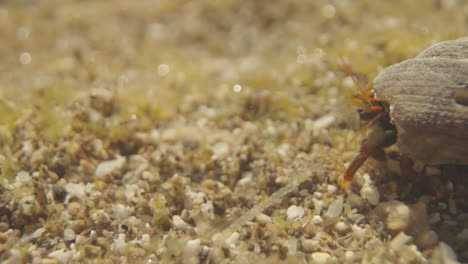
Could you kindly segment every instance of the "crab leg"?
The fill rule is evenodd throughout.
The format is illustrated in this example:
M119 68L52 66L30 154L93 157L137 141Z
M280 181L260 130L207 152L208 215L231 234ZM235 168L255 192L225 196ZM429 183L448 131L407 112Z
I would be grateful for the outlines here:
M344 190L346 189L352 179L353 176L362 165L370 156L370 154L362 151L361 150L360 154L355 157L350 165L346 171L342 182L340 186L341 189Z

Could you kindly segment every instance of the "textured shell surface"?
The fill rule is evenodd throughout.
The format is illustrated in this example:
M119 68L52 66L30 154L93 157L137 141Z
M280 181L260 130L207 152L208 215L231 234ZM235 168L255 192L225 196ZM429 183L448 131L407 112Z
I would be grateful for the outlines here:
M374 87L375 97L378 101L383 102L386 109L390 114L391 119L397 130L398 136L397 143L400 149L401 154L428 165L447 164L468 164L468 37L442 42L435 44L424 51L416 57L391 66L383 70L374 80Z

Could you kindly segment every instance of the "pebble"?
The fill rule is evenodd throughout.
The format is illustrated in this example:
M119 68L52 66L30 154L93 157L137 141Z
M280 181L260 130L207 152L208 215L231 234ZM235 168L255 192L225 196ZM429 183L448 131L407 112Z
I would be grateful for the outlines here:
M235 247L237 243L239 238L239 233L237 232L233 232L235 233L232 233L230 237L225 240L226 245L230 248L234 248Z
M431 263L435 263L454 264L458 264L457 257L455 253L451 247L443 242L440 242L432 254Z
M262 227L267 225L268 224L272 223L272 219L268 216L264 214L259 214L256 218L260 226L262 226Z
M349 250L348 249L345 253L345 259L349 262L353 260L354 256L354 252Z
M291 205L287 210L287 214L288 220L292 221L300 219L304 216L304 209L305 208L301 207L295 205Z
M313 263L321 264L325 264L329 260L330 256L331 255L325 252L315 252L311 254L311 259Z
M468 228L466 228L456 236L456 240L460 242L467 242L468 240Z
M331 114L327 114L329 115L325 115L317 119L313 122L313 128L317 130L323 129L326 128L332 124L335 120L335 116Z
M354 238L361 240L365 238L366 231L365 229L360 227L356 225L352 225L352 230L353 234L352 232Z
M374 206L378 204L380 200L380 194L375 186L371 185L366 183L361 189L360 192L361 196L365 199L372 205Z
M387 229L395 233L398 233L406 230L410 223L410 208L402 202L396 201L385 202L381 203L377 206L375 211L379 217L384 220L386 225Z
M312 222L314 225L318 225L322 223L323 221L322 217L318 215L316 215L312 218Z
M416 237L415 243L419 246L418 247L422 249L428 249L433 247L437 244L438 240L438 234L431 230L427 230L422 232Z
M172 219L175 228L183 231L188 229L190 228L189 224L186 223L180 216L176 215L174 215Z
M84 251L85 257L91 258L95 258L101 256L102 254L102 249L100 247L93 245L92 245L89 244L84 246Z
M119 253L117 254L121 254L125 253L125 251L127 244L125 240L126 237L125 234L118 234L118 237L114 242L112 246L115 252Z
M183 256L185 260L186 263L198 263L200 253L202 252L202 248L200 239L196 239L192 240L188 240L183 251Z
M66 241L70 241L74 240L76 236L74 231L70 228L65 228L64 233L64 240Z
M337 222L335 225L335 229L340 233L344 233L348 230L347 225L343 222L339 221L341 222Z
M0 222L0 232L4 232L8 230L9 228L9 224L5 222Z
M124 157L118 157L117 159L106 161L99 163L96 169L94 174L96 178L96 179L103 180L122 169L126 162L126 158Z
M304 248L306 252L312 252L316 250L319 246L319 241L317 241L313 239L303 239L301 243L303 248Z
M343 209L343 198L344 197L340 196L330 204L324 216L326 217L324 218L335 218L340 216Z
M145 256L146 255L146 251L142 248L134 246L129 251L130 258L134 260L135 259L141 258Z
M405 234L406 233L401 232L390 241L389 245L392 250L397 251L399 250L405 245L412 240L412 237Z
M119 220L125 219L131 215L131 208L122 204L115 204L117 205L113 205L112 209L113 217L114 219Z
M85 200L86 199L85 186L83 183L69 183L65 185L65 189L67 193L65 204L69 203L69 201L70 199L75 197L81 200Z

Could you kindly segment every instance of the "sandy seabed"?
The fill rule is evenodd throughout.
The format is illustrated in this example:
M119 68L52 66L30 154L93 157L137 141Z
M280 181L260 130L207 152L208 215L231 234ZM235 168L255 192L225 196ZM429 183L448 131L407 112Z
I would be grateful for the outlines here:
M443 168L425 168L424 173L442 195L412 192L411 180L400 178L397 163L388 157L386 162L369 161L359 170L347 192L341 191L339 185L345 168L357 153L363 136L358 133L358 116L349 96L356 88L340 63L340 56L345 60L361 82L365 83L387 66L412 57L435 42L462 37L468 33L468 2L459 0L385 1L346 0L324 1L161 0L157 1L30 1L21 0L0 2L0 263L415 263L454 263L468 261L468 208L465 185L443 179ZM454 173L466 173L458 167Z

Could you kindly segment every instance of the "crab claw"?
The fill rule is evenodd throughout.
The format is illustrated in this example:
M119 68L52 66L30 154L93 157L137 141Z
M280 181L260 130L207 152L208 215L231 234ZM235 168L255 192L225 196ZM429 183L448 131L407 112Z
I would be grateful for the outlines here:
M370 156L370 154L366 152L361 151L360 154L355 157L350 165L346 171L342 182L340 186L341 190L346 190L353 177L356 172L362 165Z

